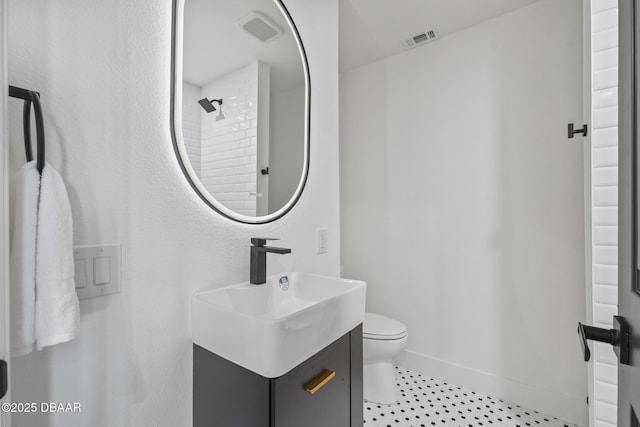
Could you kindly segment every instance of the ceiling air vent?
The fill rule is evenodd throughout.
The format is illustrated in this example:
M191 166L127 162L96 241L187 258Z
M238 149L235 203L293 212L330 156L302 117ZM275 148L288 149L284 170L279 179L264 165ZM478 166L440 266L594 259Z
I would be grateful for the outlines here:
M276 38L283 33L278 25L266 15L258 11L253 11L239 19L237 23L238 27L245 31L253 37L262 42L269 42Z
M437 33L433 29L428 31L424 32L402 41L403 47L406 49L411 49L415 47L437 39L438 37Z

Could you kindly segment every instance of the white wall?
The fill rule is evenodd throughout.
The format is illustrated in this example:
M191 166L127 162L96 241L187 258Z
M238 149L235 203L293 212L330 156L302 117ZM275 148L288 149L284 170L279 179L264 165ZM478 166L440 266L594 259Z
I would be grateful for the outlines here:
M611 329L613 317L618 312L618 273L617 269L618 213L618 81L618 0L591 0L591 35L592 75L591 80L592 118L591 154L592 216L592 325ZM594 426L611 427L617 425L617 358L611 346L593 342L593 376L594 380L593 395L590 400L594 403Z
M274 212L284 206L295 192L302 175L304 147L299 141L304 141L304 131L305 111L303 107L305 95L304 85L294 88L275 93L271 98L271 132L270 139L269 208L270 212Z
M583 185L583 146L579 139L566 139L567 123L582 123L582 6L580 0L545 0L452 35L433 43L342 74L341 79L341 169L342 259L345 275L368 281L368 310L395 317L408 325L409 342L399 364L574 422L587 423L587 365L582 363L575 324L585 318L585 283Z
M309 56L312 92L311 150L313 154L309 180L298 204L282 219L267 225L242 225L228 221L210 210L190 189L174 155L169 132L170 26L172 2L113 0L10 0L9 78L12 83L40 90L42 95L47 134L47 159L61 172L67 183L75 222L74 238L76 245L123 242L123 293L82 302L82 335L74 341L14 361L13 391L15 401L82 402L82 414L14 416L14 426L136 426L191 426L191 358L190 297L196 289L226 285L248 279L249 238L256 235L283 238L279 243L294 250L290 256L268 256L269 272L296 270L339 275L338 116L337 1L285 0L299 30ZM20 107L11 108L11 151L13 172L23 163ZM330 229L327 255L315 255L315 229L326 226Z

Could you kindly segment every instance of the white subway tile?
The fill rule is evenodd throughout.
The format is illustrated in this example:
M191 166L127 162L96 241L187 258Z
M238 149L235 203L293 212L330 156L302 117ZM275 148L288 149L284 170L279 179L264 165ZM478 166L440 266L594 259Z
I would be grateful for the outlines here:
M618 167L597 167L592 169L592 185L596 187L611 186L617 186L618 182ZM616 218L617 216L617 210L616 212Z
M594 90L600 90L613 87L617 87L618 83L618 67L606 69L595 71L593 74L593 82L592 82Z
M600 401L596 401L595 406L596 420L601 421L615 425L617 424L617 405L608 404L608 403Z
M615 226L595 226L593 229L593 244L596 245L612 246L616 246L618 241L618 228Z
M601 324L612 325L614 315L617 315L618 311L617 305L598 303L593 303L593 314L594 322Z
M617 265L607 265L595 264L593 268L593 280L594 284L605 285L615 285L610 287L616 288L617 293L618 275L618 269Z
M617 305L618 301L618 287L614 285L599 285L597 284L593 286L592 293L593 302L606 304Z
M593 15L591 22L591 29L592 33L597 33L608 30L613 30L617 31L618 23L618 8L612 8Z
M616 47L618 46L618 32L617 28L615 28L592 34L592 51L597 52Z
M618 223L617 206L607 206L603 207L593 207L592 212L592 221L594 225L617 225Z
M591 11L592 15L605 11L612 8L618 8L618 0L591 0Z
M598 148L593 150L593 167L599 168L600 167L609 167L618 165L618 151L617 147L608 147L604 148Z
M600 363L612 364L617 366L618 361L616 356L611 345L598 342L593 342L592 345L594 357L594 361Z
M593 93L592 102L592 109L598 109L610 107L616 107L618 104L618 93L617 88L608 88Z
M593 126L595 129L608 127L617 126L618 122L618 107L608 107L610 108L605 108L593 110Z
M596 362L595 367L595 381L598 383L597 394L598 399L611 404L617 404L617 376L618 372L617 365L606 363L600 363ZM614 382L610 381L614 378Z
M618 65L618 48L612 48L596 53L592 55L592 70L596 71L619 66Z
M618 127L610 127L612 128L596 129L592 129L592 145L594 148L603 147L618 146Z
M593 190L593 206L618 206L618 191L617 187L594 187Z
M618 260L617 255L617 248L608 246L595 246L592 251L593 262L597 264L612 265L617 265Z

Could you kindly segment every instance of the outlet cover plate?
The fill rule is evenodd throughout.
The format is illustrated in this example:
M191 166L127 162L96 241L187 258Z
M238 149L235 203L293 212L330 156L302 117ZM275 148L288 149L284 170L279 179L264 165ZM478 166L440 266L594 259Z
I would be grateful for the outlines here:
M318 228L317 231L317 254L323 254L327 253L327 236L328 232L327 228Z

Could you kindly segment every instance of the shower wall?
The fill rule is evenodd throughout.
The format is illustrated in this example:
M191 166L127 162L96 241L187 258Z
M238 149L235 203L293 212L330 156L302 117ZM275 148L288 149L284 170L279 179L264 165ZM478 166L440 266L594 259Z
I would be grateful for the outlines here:
M182 116L183 138L191 164L207 189L220 201L237 212L253 216L275 212L287 203L298 186L302 173L304 153L305 109L300 107L305 103L305 86L301 85L276 92L271 91L269 65L258 62L224 76L203 88L183 81ZM205 96L218 98L221 93L225 93L223 108L227 118L219 122L215 121L216 112L206 114L197 101ZM261 169L269 167L269 175L261 175ZM249 193L259 193L255 197Z
M183 83L183 131L185 144L193 167L205 188L222 204L232 210L243 215L254 216L260 209L256 195L258 184L257 164L258 144L265 144L268 148L269 116L269 67L256 61L247 66L213 80L201 88L187 82ZM224 100L221 108L215 102L216 111L207 114L196 101L203 98ZM225 115L224 119L216 121L220 108ZM258 133L266 133L268 139L261 138L259 142ZM261 95L266 91L267 96ZM259 119L266 116L266 120Z

